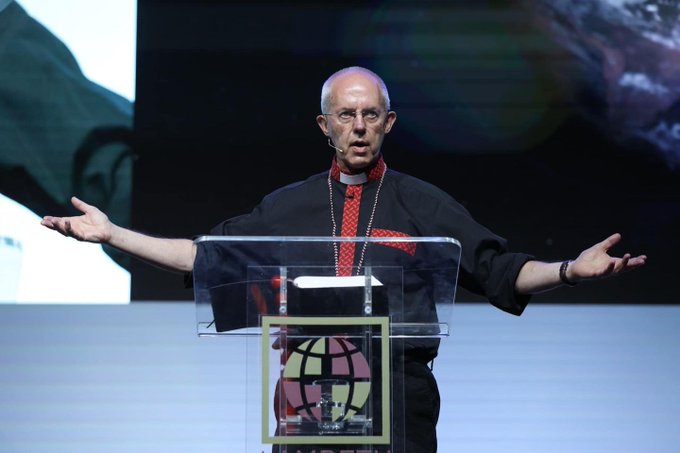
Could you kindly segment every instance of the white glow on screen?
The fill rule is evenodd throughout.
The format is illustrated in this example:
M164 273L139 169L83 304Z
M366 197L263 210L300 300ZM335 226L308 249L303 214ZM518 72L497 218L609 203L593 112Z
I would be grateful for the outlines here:
M100 245L80 243L40 226L40 218L32 211L0 193L0 303L129 303L131 280L130 273L117 264L105 253ZM32 17L60 40L76 59L84 75L93 82L131 101L135 98L136 30L136 0L18 0L18 4Z
M0 302L79 303L128 303L130 299L130 274L116 263L105 253L100 245L80 243L73 239L64 237L40 225L40 217L25 207L0 193L0 267L3 271L0 275Z
M136 29L136 0L60 0L56 1L42 0L19 0L18 3L34 18L60 39L74 55L86 77L114 92L132 101L135 96Z

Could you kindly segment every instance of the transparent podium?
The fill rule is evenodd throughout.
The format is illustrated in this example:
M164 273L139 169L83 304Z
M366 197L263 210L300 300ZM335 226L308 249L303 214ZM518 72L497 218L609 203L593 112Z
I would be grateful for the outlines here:
M204 236L195 240L198 248L193 274L199 336L246 336L246 363L234 363L234 372L246 375L243 413L224 415L245 420L245 427L243 443L247 452L305 453L404 452L405 409L409 381L403 377L404 363L421 352L436 351L440 339L449 335L460 257L460 244L455 239L442 237L405 238L400 237L359 238L306 237ZM343 266L338 263L345 256L355 257L354 266Z

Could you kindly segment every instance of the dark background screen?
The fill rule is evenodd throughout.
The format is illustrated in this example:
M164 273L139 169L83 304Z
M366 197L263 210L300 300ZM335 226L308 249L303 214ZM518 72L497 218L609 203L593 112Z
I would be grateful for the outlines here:
M619 231L625 240L613 253L646 253L650 260L644 269L624 277L535 296L535 300L595 303L675 303L675 232L680 229L680 53L678 7L663 1L617 6L603 0L576 7L578 2L409 2L285 3L139 0L137 99L135 107L135 162L132 224L137 230L174 238L206 234L218 221L250 211L269 191L327 169L333 156L315 122L322 82L334 71L350 65L363 65L383 76L399 119L382 146L387 165L435 184L464 204L477 220L508 239L512 250L529 252L546 261L574 258L582 249ZM191 299L181 277L139 263L133 263L133 299ZM460 300L474 299L462 293Z

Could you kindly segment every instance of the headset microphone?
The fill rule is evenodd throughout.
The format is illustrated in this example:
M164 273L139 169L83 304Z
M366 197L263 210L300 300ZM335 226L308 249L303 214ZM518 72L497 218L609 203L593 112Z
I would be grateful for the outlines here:
M345 151L333 145L330 138L328 138L328 146L338 151L343 154L345 153Z

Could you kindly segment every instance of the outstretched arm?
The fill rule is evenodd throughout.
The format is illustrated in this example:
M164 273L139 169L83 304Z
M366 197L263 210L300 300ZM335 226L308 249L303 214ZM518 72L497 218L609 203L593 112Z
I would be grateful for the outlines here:
M628 252L620 258L610 256L608 250L621 241L621 235L617 233L585 250L574 261L569 261L564 274L568 282L575 283L582 281L599 279L618 275L624 272L640 267L645 264L647 258L644 254L633 258ZM528 261L521 269L515 284L515 290L520 294L531 294L549 290L564 284L560 276L560 268L563 263L547 263L536 261Z
M136 257L168 270L184 272L192 270L196 251L195 243L187 239L172 239L158 238L142 234L116 225L110 221L106 215L97 208L86 203L76 197L72 197L71 202L84 215L69 217L61 217L45 216L41 222L41 224L64 235L82 241L107 244Z

